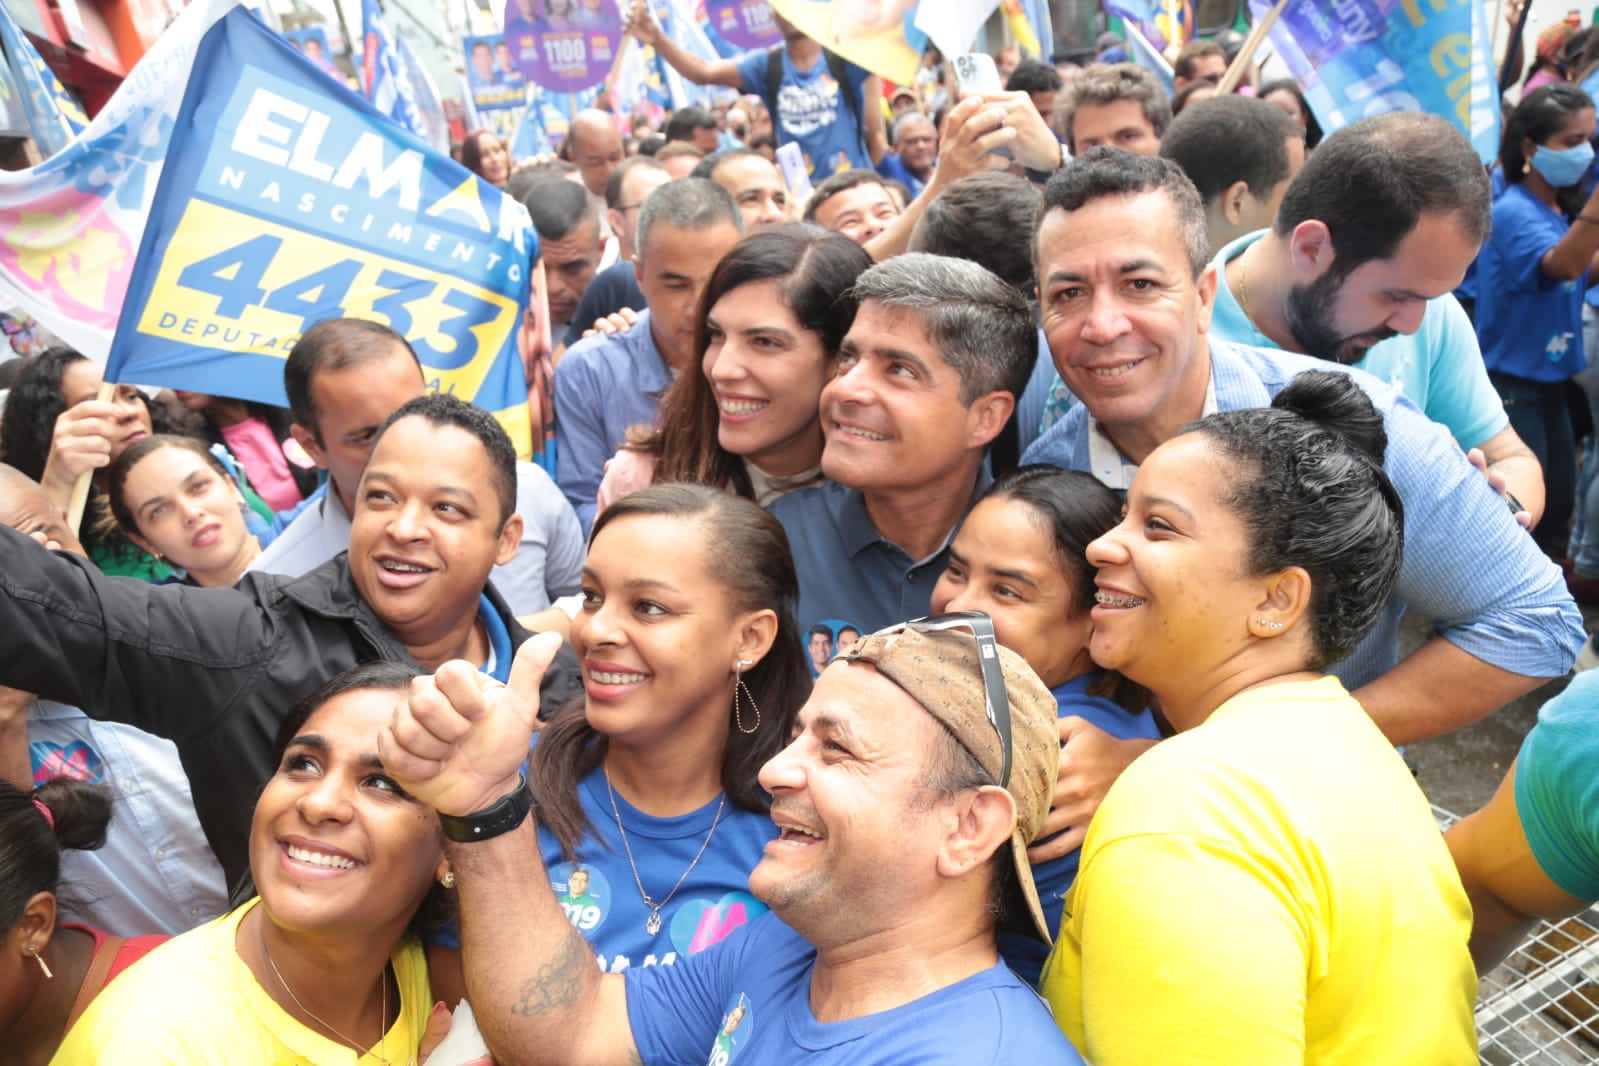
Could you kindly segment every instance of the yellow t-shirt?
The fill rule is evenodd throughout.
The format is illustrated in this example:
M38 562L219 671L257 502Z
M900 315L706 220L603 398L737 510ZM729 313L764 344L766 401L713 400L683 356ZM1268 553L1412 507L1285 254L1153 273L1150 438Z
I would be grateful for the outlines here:
M413 1062L432 1005L424 950L416 940L405 940L391 958L400 992L401 1013L382 1041L363 1055L300 1024L268 996L239 957L235 945L237 924L260 901L256 898L225 915L164 944L123 973L100 993L72 1028L52 1061L52 1066L101 1066L108 1063L169 1064L207 1064L225 1062L232 1066L346 1066Z
M1466 947L1472 918L1469 903L1426 801L1399 755L1336 678L1266 686L1232 698L1199 727L1159 744L1130 767L1111 789L1091 825L1042 987L1065 1033L1095 1066L1302 1063L1320 1066L1477 1063L1473 1008L1477 979Z

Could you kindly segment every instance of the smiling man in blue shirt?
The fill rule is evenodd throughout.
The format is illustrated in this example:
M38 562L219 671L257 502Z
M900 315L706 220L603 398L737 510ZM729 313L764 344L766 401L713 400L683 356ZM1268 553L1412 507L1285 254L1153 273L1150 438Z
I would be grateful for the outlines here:
M1218 281L1207 264L1204 214L1198 193L1175 164L1102 149L1069 163L1047 185L1036 241L1043 324L1054 362L1081 403L1032 446L1023 458L1090 472L1113 487L1123 489L1142 458L1188 423L1214 411L1264 406L1299 372L1330 367L1326 361L1218 342L1208 334ZM1406 507L1406 541L1398 595L1375 630L1351 657L1333 668L1392 741L1399 744L1444 733L1473 722L1570 667L1583 638L1581 619L1557 568L1540 552L1444 429L1379 380L1350 369L1383 415L1388 439L1385 466ZM1398 661L1397 622L1406 606L1434 622L1435 635L1403 661Z

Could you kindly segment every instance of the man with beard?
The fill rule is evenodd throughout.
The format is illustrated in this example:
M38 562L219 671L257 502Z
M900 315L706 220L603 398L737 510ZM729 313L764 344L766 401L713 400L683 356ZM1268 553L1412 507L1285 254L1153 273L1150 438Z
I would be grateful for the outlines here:
M1448 433L1372 375L1299 355L1221 341L1212 328L1219 272L1208 267L1204 207L1194 186L1173 162L1102 148L1068 162L1046 185L1034 240L1042 324L1057 369L1080 403L1024 452L1023 463L1043 462L1088 472L1112 488L1126 490L1140 463L1159 445L1208 412L1266 406L1300 372L1331 367L1352 375L1382 415L1386 470L1405 506L1405 544L1397 590L1372 632L1348 658L1330 667L1394 743L1406 743L1461 728L1569 669L1583 638L1580 616L1557 568L1514 522L1503 501L1468 463ZM1420 220L1392 216L1369 191L1366 209L1399 235L1403 273L1390 277L1395 261L1368 252L1349 276L1350 308L1415 288L1418 306L1343 332L1346 336L1402 324L1413 330L1431 290L1448 292L1487 225L1487 179L1473 157L1456 179L1435 164L1417 202L1437 204L1453 189L1455 208L1422 207ZM1433 635L1401 661L1397 621L1407 607L1433 622ZM1182 535L1177 529L1153 525L1143 533L1153 542ZM1346 179L1356 188L1373 189L1379 182L1363 175ZM1403 141L1417 154L1419 134ZM1342 255L1361 248L1351 239Z
M1479 450L1493 479L1501 479L1535 524L1543 509L1544 489L1539 461L1515 432L1489 379L1472 324L1452 294L1486 235L1491 188L1472 145L1445 119L1420 113L1396 111L1346 127L1323 141L1288 189L1272 227L1234 240L1216 253L1217 290L1211 329L1216 337L1241 344L1279 348L1358 367L1389 383L1449 431L1464 450Z

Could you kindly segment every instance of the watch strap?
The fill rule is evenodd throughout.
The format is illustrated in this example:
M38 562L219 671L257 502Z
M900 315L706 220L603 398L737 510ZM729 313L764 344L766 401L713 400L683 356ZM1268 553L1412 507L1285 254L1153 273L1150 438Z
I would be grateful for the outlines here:
M532 799L525 775L521 775L517 786L493 805L470 815L456 816L440 813L439 817L446 837L453 842L466 843L484 841L514 830L527 818L531 810Z

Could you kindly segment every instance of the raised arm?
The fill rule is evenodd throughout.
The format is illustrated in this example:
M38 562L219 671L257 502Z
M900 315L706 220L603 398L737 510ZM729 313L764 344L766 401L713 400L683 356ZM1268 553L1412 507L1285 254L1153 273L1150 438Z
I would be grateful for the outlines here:
M498 1062L628 1064L640 1062L628 1020L623 977L599 972L592 949L567 919L551 889L531 816L511 831L472 843L447 843L446 851L456 876L466 987L481 1031ZM560 644L555 638L540 634L520 647L507 685L500 686L463 662L446 663L432 676L417 679L378 740L384 766L402 788L446 815L477 815L524 786L518 774L534 728L540 681Z
M159 736L175 738L202 725L234 698L271 654L268 620L252 595L233 589L194 589L178 586L157 587L131 578L106 577L82 557L50 551L8 527L0 526L0 659L0 683L82 708L91 716L130 723ZM195 702L197 691L212 695L209 706Z
M647 0L636 0L628 14L625 31L647 46L654 48L657 54L685 78L700 85L719 85L736 89L740 88L741 80L735 61L726 59L706 60L692 54L680 46L662 31L649 7Z

